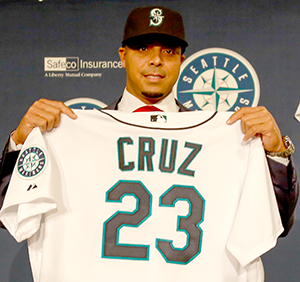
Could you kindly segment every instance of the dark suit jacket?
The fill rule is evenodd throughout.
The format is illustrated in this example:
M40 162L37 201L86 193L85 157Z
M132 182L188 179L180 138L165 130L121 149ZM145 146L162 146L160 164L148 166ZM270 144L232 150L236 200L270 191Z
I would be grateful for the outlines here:
M276 196L279 209L284 229L282 236L286 236L291 228L293 224L294 218L294 212L298 197L299 189L299 185L295 168L292 159L287 167L279 163L267 158L270 171ZM3 151L2 156L0 159L0 207L2 207L3 202L8 186L12 173L13 169L18 157L19 151L12 152L8 152L8 141ZM121 98L119 99L104 109L117 110L117 106ZM176 100L180 112L189 111ZM0 221L0 227L3 227L2 223Z

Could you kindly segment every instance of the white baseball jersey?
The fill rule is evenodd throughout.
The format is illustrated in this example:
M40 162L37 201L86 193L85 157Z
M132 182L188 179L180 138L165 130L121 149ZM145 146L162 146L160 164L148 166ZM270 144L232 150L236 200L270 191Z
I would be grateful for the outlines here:
M279 235L283 230L260 138L244 142L239 122L230 126L225 123L231 113L194 112L172 113L136 113L132 114L116 111L78 111L76 121L63 116L59 127L43 135L36 128L28 137L19 156L1 213L1 219L9 231L19 242L28 238L29 255L35 282L129 281L160 281L255 282L264 280L260 256L274 246Z

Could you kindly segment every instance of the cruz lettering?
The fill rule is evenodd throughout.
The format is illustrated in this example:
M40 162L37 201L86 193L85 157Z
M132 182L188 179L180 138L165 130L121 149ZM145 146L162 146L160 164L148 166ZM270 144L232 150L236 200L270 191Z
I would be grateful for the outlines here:
M189 176L194 176L195 171L188 168L201 150L202 146L198 144L187 142L184 143L184 147L192 150L188 150L184 149L186 156L184 161L182 161L180 165L176 160L177 154L179 149L182 150L182 148L179 148L177 140L161 139L160 143L150 137L140 137L136 145L130 137L122 137L118 139L117 145L119 160L119 169L122 171L131 171L137 168L140 171L153 171L157 168L164 173L172 173L176 170L178 174ZM154 157L156 153L156 149L158 149L160 158L158 164L154 164ZM128 152L133 149L137 156L130 159Z

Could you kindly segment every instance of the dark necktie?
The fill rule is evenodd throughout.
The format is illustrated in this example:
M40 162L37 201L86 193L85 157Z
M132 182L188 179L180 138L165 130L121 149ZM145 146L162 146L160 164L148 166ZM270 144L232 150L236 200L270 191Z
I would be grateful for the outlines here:
M133 111L133 113L138 112L147 112L158 111L163 112L162 110L154 106L150 105L145 105L147 106L143 106L139 108L137 108L137 109Z

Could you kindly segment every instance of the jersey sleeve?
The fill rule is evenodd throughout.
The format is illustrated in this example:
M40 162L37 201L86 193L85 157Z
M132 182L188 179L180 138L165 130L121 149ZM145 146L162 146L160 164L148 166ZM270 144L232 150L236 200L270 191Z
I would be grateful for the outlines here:
M272 248L276 245L278 236L283 232L283 229L277 204L263 147L260 138L251 139L248 162L243 185L235 219L233 224L227 244L228 249L243 267L250 263Z
M54 192L52 188L58 178L52 177L54 166L49 156L44 138L39 129L35 128L28 137L24 144L17 161L0 214L0 219L14 238L19 242L29 238L39 229L43 215L57 207Z

